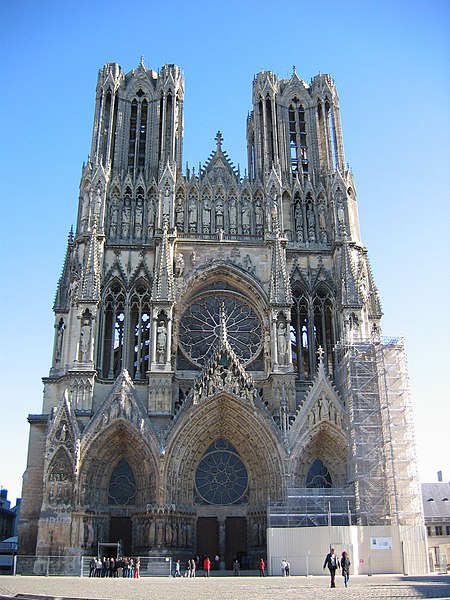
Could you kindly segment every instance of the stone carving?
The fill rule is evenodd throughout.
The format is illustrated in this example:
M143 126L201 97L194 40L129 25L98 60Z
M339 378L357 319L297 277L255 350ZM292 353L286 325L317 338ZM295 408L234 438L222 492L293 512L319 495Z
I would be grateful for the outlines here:
M164 363L166 355L167 333L166 324L162 321L160 321L157 331L157 363Z
M147 234L150 239L153 235L154 231L155 217L155 205L152 197L149 197L147 207Z
M81 361L85 362L90 359L91 336L91 323L90 318L84 316L80 332L80 355Z
M122 212L122 238L128 238L130 233L131 209L131 205L129 197L125 197L124 204Z
M195 198L192 197L189 202L188 212L189 226L189 231L192 232L196 232L197 226L197 206Z
M176 226L179 230L183 231L184 225L184 204L182 196L178 196L177 199L176 210L175 208L176 214Z
M211 210L210 197L206 194L203 199L202 206L202 215L203 233L210 233L211 229Z
M138 197L137 200L136 204L135 217L135 236L138 240L142 237L143 215L143 206L142 199Z

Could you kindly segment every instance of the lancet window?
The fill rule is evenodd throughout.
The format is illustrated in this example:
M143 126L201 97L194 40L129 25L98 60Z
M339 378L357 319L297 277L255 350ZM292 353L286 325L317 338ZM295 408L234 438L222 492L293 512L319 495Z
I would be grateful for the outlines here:
M328 289L321 287L312 296L298 288L294 290L294 302L292 310L292 315L290 336L291 340L292 360L294 367L300 380L312 380L317 372L318 352L320 347L323 351L323 358L326 370L331 374L333 369L333 356L332 349L336 341L334 311L334 297Z
M144 97L144 92L140 89L131 103L130 122L129 128L128 149L128 167L131 169L145 167L146 146L148 117L148 102Z
M148 285L144 280L139 280L128 294L119 280L114 280L106 292L103 304L102 325L102 343L99 363L102 377L108 379L116 378L124 367L135 380L144 379L149 368L150 352L151 315L150 308L150 293Z
M308 172L307 141L305 114L303 106L301 105L297 107L298 99L294 98L288 109L289 123L289 136L290 150L291 168L293 173L300 173L306 176Z

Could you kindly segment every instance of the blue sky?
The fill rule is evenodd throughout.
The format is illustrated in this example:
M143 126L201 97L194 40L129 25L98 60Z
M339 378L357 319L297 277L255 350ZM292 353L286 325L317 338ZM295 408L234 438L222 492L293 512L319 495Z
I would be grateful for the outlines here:
M107 62L118 62L127 71L137 66L143 54L146 66L156 70L166 63L177 63L185 72L185 121L184 160L194 167L209 157L218 128L224 135L223 146L234 163L246 168L245 118L251 107L252 78L262 68L289 78L294 64L300 77L307 82L319 72L332 74L339 92L346 159L355 175L363 241L367 247L384 312L383 334L406 337L421 479L435 481L437 470L443 470L445 480L450 480L448 367L449 311L449 276L450 42L450 3L446 1L297 1L159 2L78 1L74 2L3 0L0 4L0 55L2 80L0 102L1 242L2 246L0 307L3 318L0 349L1 389L1 448L0 484L9 490L10 500L20 495L28 441L27 414L41 412L43 377L49 374L53 337L52 305L71 223L75 223L81 166L89 153L97 72Z

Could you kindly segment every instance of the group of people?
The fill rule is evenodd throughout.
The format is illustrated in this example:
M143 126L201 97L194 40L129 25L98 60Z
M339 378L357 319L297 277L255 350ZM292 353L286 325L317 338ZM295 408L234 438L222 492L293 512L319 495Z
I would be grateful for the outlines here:
M326 554L325 561L323 566L324 570L327 566L330 572L331 580L331 588L336 588L335 579L336 571L340 568L344 579L344 583L345 587L348 587L349 580L349 576L350 560L348 555L346 551L343 551L340 560L336 553L333 547L327 555Z
M135 578L139 578L140 564L140 558L132 558L120 557L116 559L107 557L97 557L91 559L90 566L89 577L110 577Z
M201 561L199 556L191 558L189 558L186 563L186 569L185 567L184 577L196 577L196 574L202 565L204 577L210 577L211 565L212 565L211 560L208 556L203 557ZM182 577L180 560L176 560L173 572L173 577ZM216 568L218 568L219 562L219 558L217 555L214 560L216 564Z
M285 576L289 576L290 574L290 564L286 558L284 558L281 562L281 573L283 577Z

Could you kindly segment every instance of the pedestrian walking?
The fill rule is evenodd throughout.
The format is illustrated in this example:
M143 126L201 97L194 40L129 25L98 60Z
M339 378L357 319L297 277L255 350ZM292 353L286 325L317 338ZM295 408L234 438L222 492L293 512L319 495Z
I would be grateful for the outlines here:
M175 563L175 569L173 575L174 579L176 577L181 577L180 566L180 560L177 560Z
M336 571L339 567L339 560L333 547L327 555L326 555L323 567L324 569L328 567L330 573L331 579L331 583L330 587L335 589L335 577Z
M265 577L265 562L263 558L261 558L259 562L259 569L260 577Z
M341 569L342 575L344 579L344 584L346 588L348 587L349 579L349 571L350 565L351 563L348 555L346 551L343 551L342 554L340 563L341 565Z

